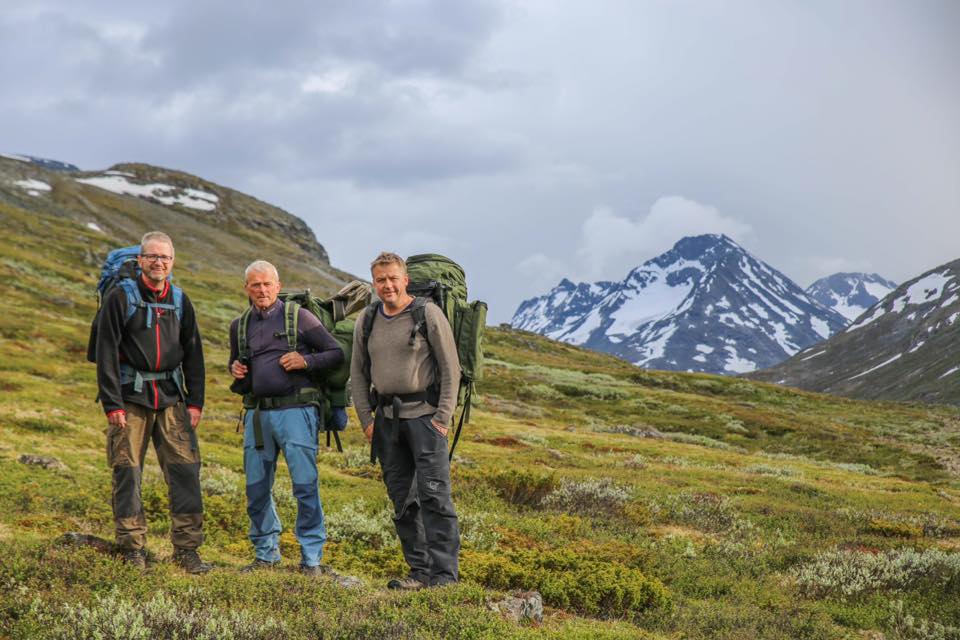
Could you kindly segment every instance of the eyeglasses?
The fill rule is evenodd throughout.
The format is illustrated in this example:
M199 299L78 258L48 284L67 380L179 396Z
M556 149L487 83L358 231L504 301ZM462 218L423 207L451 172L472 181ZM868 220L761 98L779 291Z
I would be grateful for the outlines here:
M173 256L164 255L158 254L142 254L141 257L149 262L155 262L159 261L165 263L169 263L173 261Z

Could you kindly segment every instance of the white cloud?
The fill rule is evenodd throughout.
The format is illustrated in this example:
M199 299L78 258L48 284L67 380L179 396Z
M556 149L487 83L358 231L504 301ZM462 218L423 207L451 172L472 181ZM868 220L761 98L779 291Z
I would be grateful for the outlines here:
M622 279L628 270L667 250L681 237L708 234L725 234L741 244L754 235L751 226L732 217L721 214L717 208L679 196L666 196L657 200L646 215L637 219L631 219L604 208L597 209L582 225L581 243L576 253L583 280Z
M515 265L515 270L523 277L524 281L521 291L535 296L556 285L561 279L570 275L571 265L561 260L555 259L538 252L528 256Z

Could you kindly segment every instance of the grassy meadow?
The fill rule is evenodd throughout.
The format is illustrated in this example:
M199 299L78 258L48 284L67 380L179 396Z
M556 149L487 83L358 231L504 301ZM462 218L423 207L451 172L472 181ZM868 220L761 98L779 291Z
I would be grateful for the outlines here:
M0 314L0 638L751 638L960 639L960 411L953 407L854 401L730 378L640 370L616 359L507 329L490 328L484 350L488 363L471 420L459 445L451 475L462 529L461 584L417 593L388 593L384 582L405 572L378 469L368 464L366 444L352 414L342 454L323 448L319 456L321 494L330 536L324 562L364 583L352 590L295 573L299 553L291 530L283 533L284 566L281 570L242 576L237 569L253 557L247 538L238 399L227 390L227 323L244 308L239 276L247 260L217 262L218 246L178 245L176 276L198 308L207 364L207 404L199 431L207 538L201 554L217 568L206 576L187 576L171 565L165 487L152 449L148 455L143 492L150 528L151 569L142 575L107 554L55 543L67 531L112 538L110 479L104 448L104 420L95 396L95 368L84 359L98 265L110 244L103 235L71 220L1 204L0 281L5 309ZM508 622L487 605L512 590L538 590L546 608L542 624ZM282 520L290 528L296 515L286 468L281 464L275 493ZM65 468L49 469L18 462L24 454L56 457ZM289 284L310 285L307 270Z

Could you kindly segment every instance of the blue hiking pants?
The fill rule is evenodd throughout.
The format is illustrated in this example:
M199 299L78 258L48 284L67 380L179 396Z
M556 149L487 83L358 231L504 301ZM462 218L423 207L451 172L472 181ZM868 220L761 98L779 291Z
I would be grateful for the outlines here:
M246 412L244 436L244 467L246 478L247 512L250 519L249 537L254 547L256 558L270 562L280 561L279 536L282 529L272 494L278 455L282 451L291 475L293 493L297 501L297 514L295 534L301 548L301 563L306 566L320 565L326 536L324 516L319 496L316 459L318 430L317 412L312 406L259 411L264 447L260 451L255 448L252 411Z

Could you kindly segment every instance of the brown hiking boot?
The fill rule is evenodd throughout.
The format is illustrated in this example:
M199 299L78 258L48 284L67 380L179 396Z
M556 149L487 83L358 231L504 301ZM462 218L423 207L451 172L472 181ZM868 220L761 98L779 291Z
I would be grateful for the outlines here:
M195 549L177 549L174 554L173 559L174 563L189 574L204 574L212 569L211 565L203 562Z
M122 556L125 563L140 570L146 570L146 555L143 549L129 549L122 552Z
M406 590L415 591L428 587L425 583L415 578L409 576L402 579L393 579L388 582L387 587L388 589L399 590Z
M251 563L242 567L239 571L242 573L249 573L263 570L274 569L280 565L280 561L278 560L274 562L263 560L259 558L255 558Z

